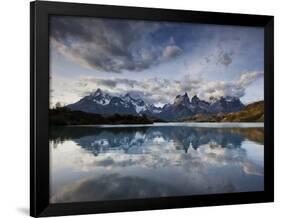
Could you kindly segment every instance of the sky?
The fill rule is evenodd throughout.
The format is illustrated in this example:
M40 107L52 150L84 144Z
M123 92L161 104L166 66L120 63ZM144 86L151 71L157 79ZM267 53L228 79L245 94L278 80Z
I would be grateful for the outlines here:
M175 96L186 93L191 97L195 95L207 101L212 97L231 96L240 98L243 103L247 104L264 98L263 88L264 78L264 39L263 28L221 25L131 20L124 20L86 17L52 16L50 26L50 103L51 107L58 102L65 105L75 102L99 88L113 95L122 95L129 93L134 97L140 97L147 103L162 106L167 103L173 103Z

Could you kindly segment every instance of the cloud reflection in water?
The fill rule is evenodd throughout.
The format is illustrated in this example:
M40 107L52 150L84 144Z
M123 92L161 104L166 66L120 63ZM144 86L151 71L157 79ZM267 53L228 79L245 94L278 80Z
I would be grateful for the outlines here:
M140 198L220 193L255 191L263 190L263 128L230 128L226 129L214 128L159 126L153 127L105 128L83 127L68 127L52 128L50 139L51 151L51 201L54 203L84 201L91 201Z

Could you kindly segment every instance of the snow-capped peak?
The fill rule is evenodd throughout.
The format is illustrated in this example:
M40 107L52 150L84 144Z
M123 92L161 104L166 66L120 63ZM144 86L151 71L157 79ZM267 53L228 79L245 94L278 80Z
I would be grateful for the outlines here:
M236 97L230 96L226 96L225 99L227 102L232 102L238 100L238 98Z
M132 98L128 92L127 94L126 94L122 96L120 96L121 99L126 102L130 102L136 100Z
M103 94L102 90L99 88L95 91L96 92L91 93L91 96L95 97L99 96Z
M98 104L105 105L109 104L110 100L111 100L111 96L108 94L104 92L103 92L99 87L95 92L90 94L90 96L93 102L94 102Z
M120 96L122 100L129 104L132 104L135 108L136 112L139 113L145 111L147 107L143 100L141 99L136 99L132 97L128 92L127 94L126 94L122 96Z
M157 107L153 104L151 104L147 106L147 108L150 112L155 113L161 113L162 112L162 108L161 107Z

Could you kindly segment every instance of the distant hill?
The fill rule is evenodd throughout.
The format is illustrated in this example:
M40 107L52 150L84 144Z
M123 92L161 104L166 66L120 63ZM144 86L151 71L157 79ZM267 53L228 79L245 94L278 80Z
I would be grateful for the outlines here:
M259 101L250 104L246 106L241 110L236 112L226 113L220 113L211 115L201 114L197 114L193 116L183 119L183 121L200 122L263 122L264 120L264 101Z
M238 112L235 112L227 114L222 120L224 122L263 122L264 120L264 101L258 101L260 102L255 102L248 105L242 110Z

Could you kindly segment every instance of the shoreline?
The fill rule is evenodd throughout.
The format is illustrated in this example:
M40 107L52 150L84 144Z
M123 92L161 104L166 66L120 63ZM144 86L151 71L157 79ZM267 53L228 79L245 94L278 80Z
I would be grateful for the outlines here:
M156 123L148 124L103 124L83 125L57 125L54 127L85 127L106 128L112 128L116 127L116 128L137 127L154 127L177 126L181 127L181 126L186 127L190 127L211 128L264 128L264 123L262 122L164 122L166 123L160 122L154 122ZM52 124L51 127L53 127Z

